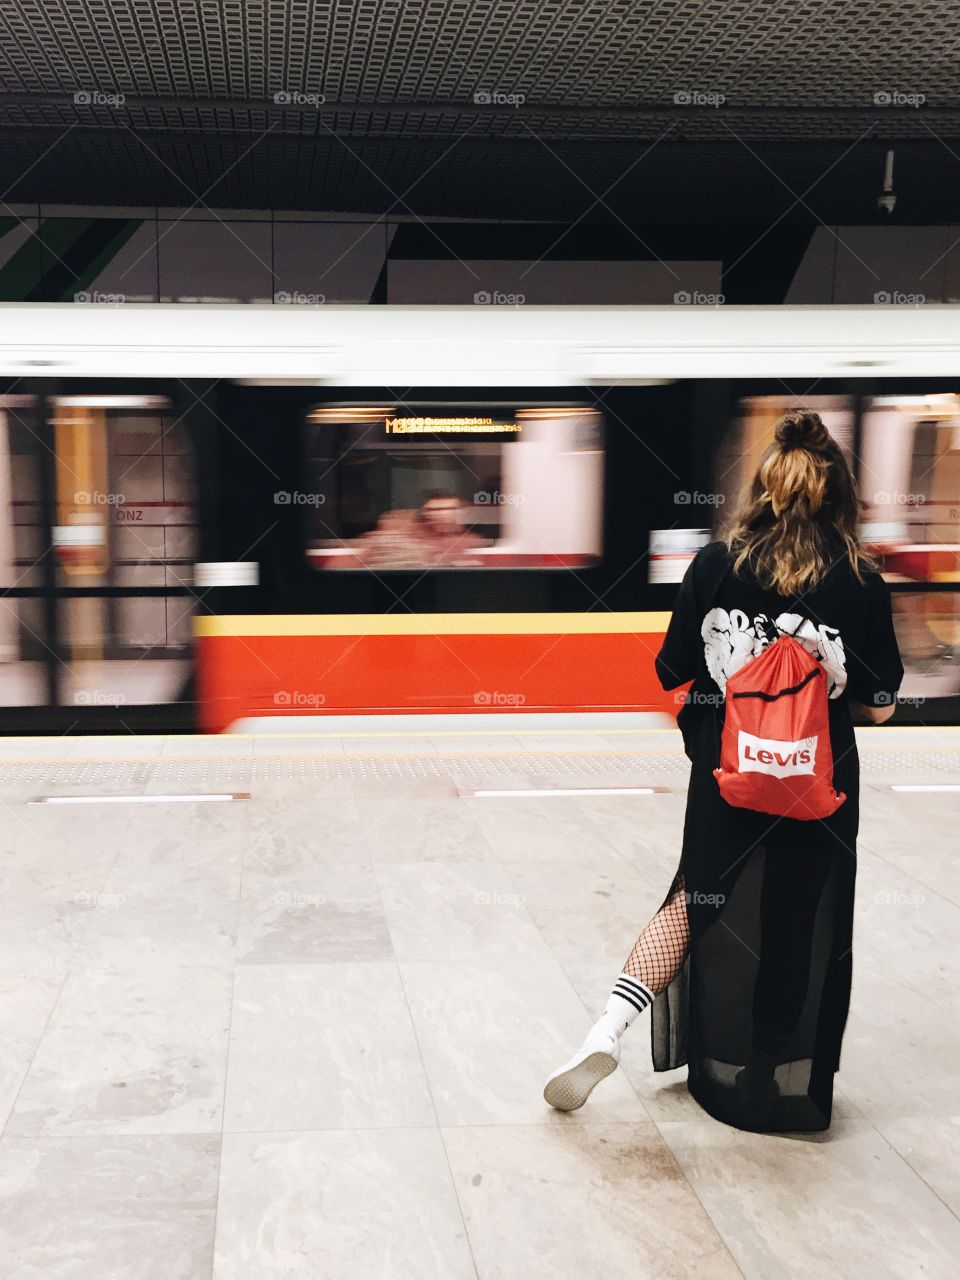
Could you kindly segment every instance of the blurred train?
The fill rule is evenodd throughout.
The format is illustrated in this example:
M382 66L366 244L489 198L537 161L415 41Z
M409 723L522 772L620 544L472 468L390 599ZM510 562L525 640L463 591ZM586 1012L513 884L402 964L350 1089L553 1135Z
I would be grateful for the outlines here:
M853 463L864 501L864 534L891 585L907 674L900 720L956 722L960 709L960 316L953 307L398 307L75 304L0 306L0 732L225 731L269 720L375 713L622 711L675 715L678 701L658 687L652 667L678 582L694 549L719 531L782 411L799 403L816 408Z

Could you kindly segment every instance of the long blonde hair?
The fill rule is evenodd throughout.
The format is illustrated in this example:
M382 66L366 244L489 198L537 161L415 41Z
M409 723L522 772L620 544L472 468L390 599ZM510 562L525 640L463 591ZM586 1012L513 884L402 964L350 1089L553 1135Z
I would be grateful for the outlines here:
M756 473L744 493L725 540L734 557L735 572L747 565L761 584L785 596L815 587L833 563L845 557L859 582L864 583L863 569L876 567L861 545L858 523L861 506L855 480L843 454L816 412L800 408L787 412L775 426L774 440L763 454Z

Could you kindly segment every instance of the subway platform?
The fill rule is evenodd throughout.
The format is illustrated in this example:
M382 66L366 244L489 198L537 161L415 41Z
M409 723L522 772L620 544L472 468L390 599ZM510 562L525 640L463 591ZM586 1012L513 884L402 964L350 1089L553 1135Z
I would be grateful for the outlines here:
M576 1113L553 1112L540 1095L545 1078L582 1042L640 928L660 903L678 860L688 767L676 731L484 727L394 732L355 723L323 732L207 737L7 739L0 741L2 924L0 931L0 1275L78 1280L276 1280L302 1277L420 1280L557 1280L630 1275L635 1280L787 1280L804 1277L952 1280L960 1252L960 1016L960 730L886 727L859 731L863 778L853 996L831 1130L818 1136L750 1135L716 1123L687 1096L683 1071L653 1075L647 1013L624 1036L621 1068Z

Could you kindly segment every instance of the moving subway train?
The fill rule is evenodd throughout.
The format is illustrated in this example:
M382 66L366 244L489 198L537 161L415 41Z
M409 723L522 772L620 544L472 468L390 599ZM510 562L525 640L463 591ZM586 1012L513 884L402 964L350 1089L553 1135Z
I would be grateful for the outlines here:
M652 668L680 576L695 549L717 532L784 408L801 403L817 409L854 464L864 502L864 534L891 585L905 665L901 720L956 722L960 711L960 317L953 307L716 308L344 307L86 304L0 306L0 732L225 731L258 721L356 713L627 711L673 716L678 703L659 689Z

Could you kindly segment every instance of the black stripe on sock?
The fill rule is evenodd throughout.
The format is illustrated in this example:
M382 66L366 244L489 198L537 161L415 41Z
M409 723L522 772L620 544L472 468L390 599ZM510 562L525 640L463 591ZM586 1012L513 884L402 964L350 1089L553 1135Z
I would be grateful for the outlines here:
M642 1013L647 1006L647 1002L645 1000L641 1003L635 996L626 989L619 989L615 986L612 993L625 1000L636 1008L638 1012Z
M631 978L620 976L615 985L621 985L623 988L631 990L637 995L649 1003L654 999L653 993L640 982Z

